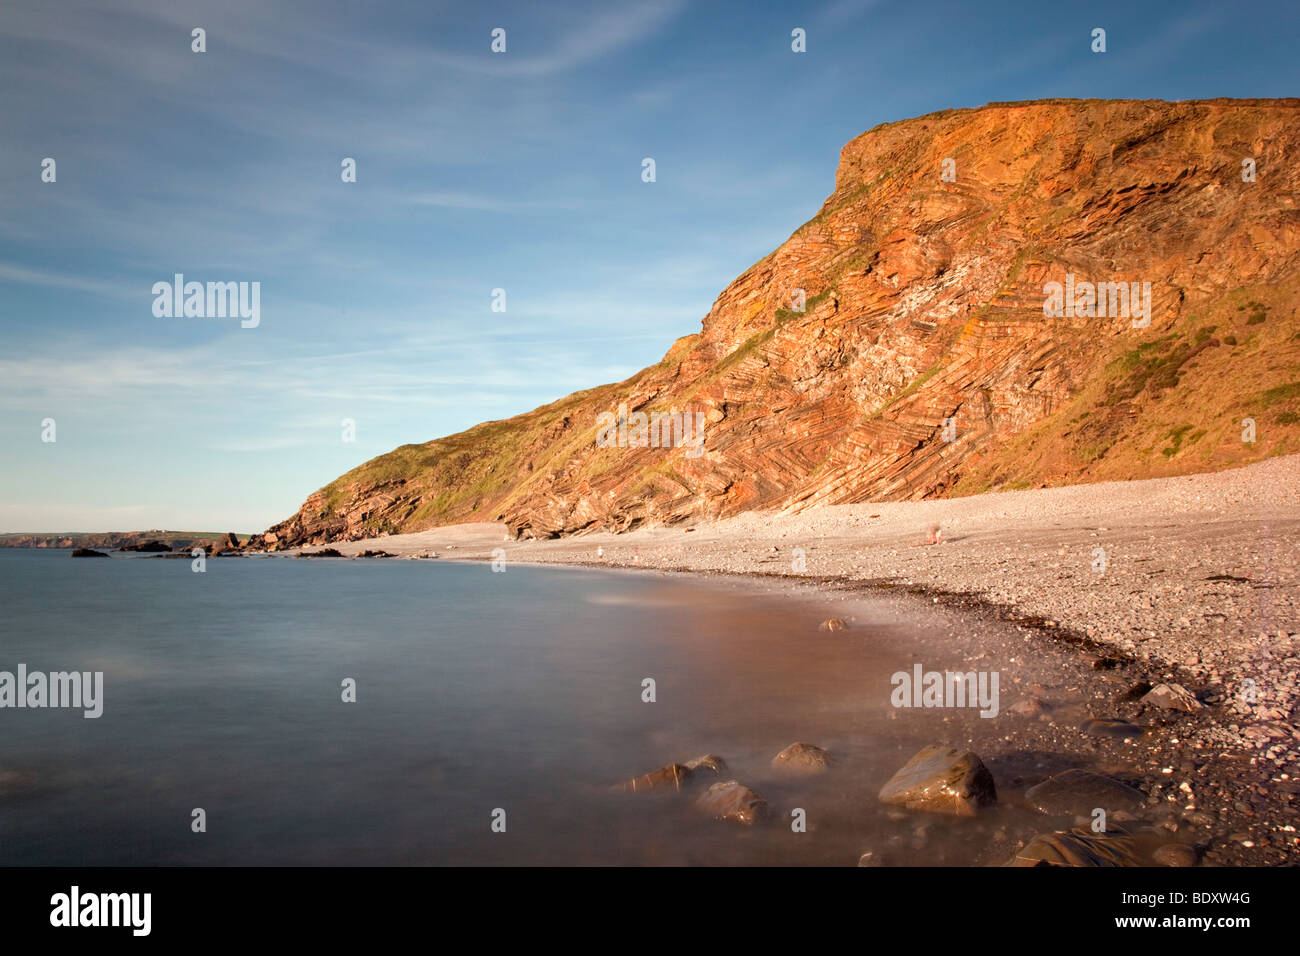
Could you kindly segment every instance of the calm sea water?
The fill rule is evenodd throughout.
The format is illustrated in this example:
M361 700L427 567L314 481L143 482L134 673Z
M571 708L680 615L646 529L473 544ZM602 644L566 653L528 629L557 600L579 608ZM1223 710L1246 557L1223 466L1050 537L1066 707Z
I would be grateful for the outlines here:
M682 577L517 567L495 574L485 565L379 560L209 559L205 573L192 573L189 561L135 557L71 560L67 551L0 550L0 669L104 671L104 716L88 721L77 711L0 709L0 819L0 864L523 864L852 863L887 822L873 796L883 782L928 736L902 734L888 705L888 673L910 667L911 627L886 620L844 632L819 632L817 606ZM734 775L769 800L776 821L753 830L699 818L686 794L610 794L610 784L708 752L722 754ZM811 781L782 781L767 766L775 752L803 739L844 757L840 771ZM788 824L794 806L809 813L809 832L795 835ZM207 833L191 832L193 809L206 810ZM343 679L356 679L357 702L341 701ZM657 702L641 701L645 677L656 680ZM505 809L506 833L491 832L493 810Z

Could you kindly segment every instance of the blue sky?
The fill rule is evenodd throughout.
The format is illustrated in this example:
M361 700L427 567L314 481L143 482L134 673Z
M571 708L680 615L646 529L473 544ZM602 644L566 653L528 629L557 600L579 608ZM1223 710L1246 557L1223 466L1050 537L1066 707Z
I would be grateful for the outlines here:
M528 410L580 388L621 379L660 358L675 338L693 332L723 286L813 216L830 191L841 145L873 125L951 107L1056 96L1185 98L1297 95L1296 3L902 3L838 0L807 4L673 0L523 3L230 0L0 0L0 531L183 529L257 531L291 514L309 493L373 455ZM189 280L261 282L261 325L245 330L236 319L154 317L152 286L180 272ZM1107 53L1090 52L1092 28L1107 29ZM342 158L357 159L357 183L341 182ZM207 30L207 53L191 52L192 28ZM807 30L807 53L790 51L793 28ZM655 158L657 182L641 182L642 158ZM489 50L494 27L506 29L506 53ZM490 311L492 289L506 289L506 313ZM56 159L57 182L40 181L44 157ZM356 442L342 441L342 419L356 420ZM56 442L41 441L44 418L56 420Z

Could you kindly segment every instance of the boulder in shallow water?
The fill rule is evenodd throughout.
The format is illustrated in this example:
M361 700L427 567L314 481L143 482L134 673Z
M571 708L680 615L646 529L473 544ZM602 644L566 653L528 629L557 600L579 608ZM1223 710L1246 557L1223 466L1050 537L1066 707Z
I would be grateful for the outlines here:
M106 553L101 552L88 548L77 548L72 551L71 556L75 558L102 557L109 557Z
M1054 815L1091 816L1093 809L1100 808L1110 814L1119 811L1131 811L1144 807L1146 800L1142 792L1110 777L1080 769L1071 769L1058 774L1026 791L1025 796L1026 802L1040 812Z
M908 809L974 817L980 808L996 803L996 788L991 774L976 754L941 745L933 745L924 748L911 758L880 790L879 799L884 803L902 805Z
M705 775L710 775L716 778L727 772L727 765L723 758L714 754L708 754L685 761L684 766L696 776Z
M772 759L771 768L786 774L807 775L821 773L833 766L836 761L831 754L819 747L808 743L796 742L785 748Z
M1114 831L1107 835L1096 834L1081 828L1038 835L1015 854L1007 866L1112 867L1130 867L1143 865L1134 839L1122 831Z
M736 781L713 783L696 801L695 807L715 818L750 825L768 816L768 804L752 790Z
M636 778L615 785L610 789L623 792L637 792L668 789L679 790L692 779L692 770L684 765L674 763Z

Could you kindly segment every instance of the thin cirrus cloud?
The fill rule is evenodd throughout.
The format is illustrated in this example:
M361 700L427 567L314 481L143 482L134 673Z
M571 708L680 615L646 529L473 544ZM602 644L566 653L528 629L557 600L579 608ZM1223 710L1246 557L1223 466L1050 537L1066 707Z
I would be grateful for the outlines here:
M519 200L461 192L431 192L412 195L408 201L414 205L459 210L466 210L513 214L523 214L533 212L547 212L566 209L578 209L583 203L573 199L537 200Z
M95 295L121 299L141 298L140 289L122 281L89 278L82 276L62 274L8 263L0 263L0 283L13 283L40 287L91 293Z
M559 32L559 39L550 51L533 55L527 52L499 64L473 55L434 53L435 64L469 73L511 77L544 77L573 70L612 54L632 44L643 42L657 34L686 6L684 0L643 0L635 5L603 4L587 6L580 11L571 10Z

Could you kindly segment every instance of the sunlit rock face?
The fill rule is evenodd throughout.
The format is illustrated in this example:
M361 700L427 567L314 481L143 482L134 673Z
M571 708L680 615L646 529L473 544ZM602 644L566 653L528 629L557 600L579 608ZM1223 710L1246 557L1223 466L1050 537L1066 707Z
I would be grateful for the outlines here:
M948 111L876 127L843 147L833 192L816 216L722 291L696 334L677 340L660 363L620 383L585 390L534 411L373 459L311 496L299 512L252 546L288 547L414 531L449 523L501 519L519 536L542 537L835 503L911 499L996 488L1152 476L1225 467L1295 447L1297 425L1277 424L1266 445L1239 440L1241 409L1294 365L1300 346L1280 330L1296 328L1300 100L1118 101L1061 100ZM1193 402L1203 410L1168 454L1164 432ZM679 442L672 414L703 423L702 443ZM1065 308L1047 308L1052 282L1073 293ZM1247 326L1258 305L1268 321Z

